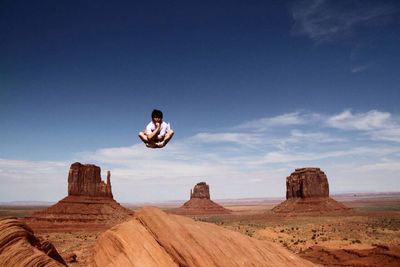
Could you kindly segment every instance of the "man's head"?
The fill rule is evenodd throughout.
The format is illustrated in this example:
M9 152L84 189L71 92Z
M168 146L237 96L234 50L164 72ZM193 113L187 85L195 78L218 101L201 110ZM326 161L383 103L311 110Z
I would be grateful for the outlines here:
M157 122L161 123L163 118L163 114L162 111L155 109L152 111L151 118L152 116L152 120L154 123Z

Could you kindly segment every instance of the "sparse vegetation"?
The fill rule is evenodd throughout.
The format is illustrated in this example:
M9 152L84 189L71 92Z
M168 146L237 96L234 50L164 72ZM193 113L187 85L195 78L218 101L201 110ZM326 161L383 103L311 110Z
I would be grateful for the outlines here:
M310 215L282 217L271 213L252 214L248 215L210 216L204 216L199 220L216 224L221 226L247 235L251 237L274 242L283 246L295 252L301 252L314 245L342 247L361 245L371 246L376 243L389 244L395 244L396 240L400 240L400 214L384 212L371 214L362 212L358 209L354 213L338 215L320 215L316 216Z

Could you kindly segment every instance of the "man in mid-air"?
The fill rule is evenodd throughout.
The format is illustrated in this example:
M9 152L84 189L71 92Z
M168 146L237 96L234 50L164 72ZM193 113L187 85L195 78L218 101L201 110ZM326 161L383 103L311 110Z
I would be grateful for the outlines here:
M152 121L147 125L145 130L139 133L139 138L144 142L147 147L152 148L161 148L165 146L170 140L174 136L174 131L171 129L170 124L163 121L163 114L161 110L154 109L151 114Z

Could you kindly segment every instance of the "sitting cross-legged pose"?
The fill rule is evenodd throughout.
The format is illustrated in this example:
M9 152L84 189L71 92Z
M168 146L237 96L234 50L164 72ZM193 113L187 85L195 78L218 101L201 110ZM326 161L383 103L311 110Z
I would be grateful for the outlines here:
M152 112L151 117L152 118L151 122L147 125L145 130L139 133L139 138L144 142L147 147L152 148L161 148L165 146L170 140L173 137L174 133L170 126L170 124L163 121L163 115L162 111L154 109Z

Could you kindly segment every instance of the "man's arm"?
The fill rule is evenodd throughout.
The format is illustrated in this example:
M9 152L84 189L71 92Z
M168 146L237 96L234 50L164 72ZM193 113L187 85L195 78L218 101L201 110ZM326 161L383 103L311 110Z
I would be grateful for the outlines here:
M148 140L152 140L157 134L160 129L160 123L156 123L155 126L156 126L155 130L151 132L151 133L147 135Z

